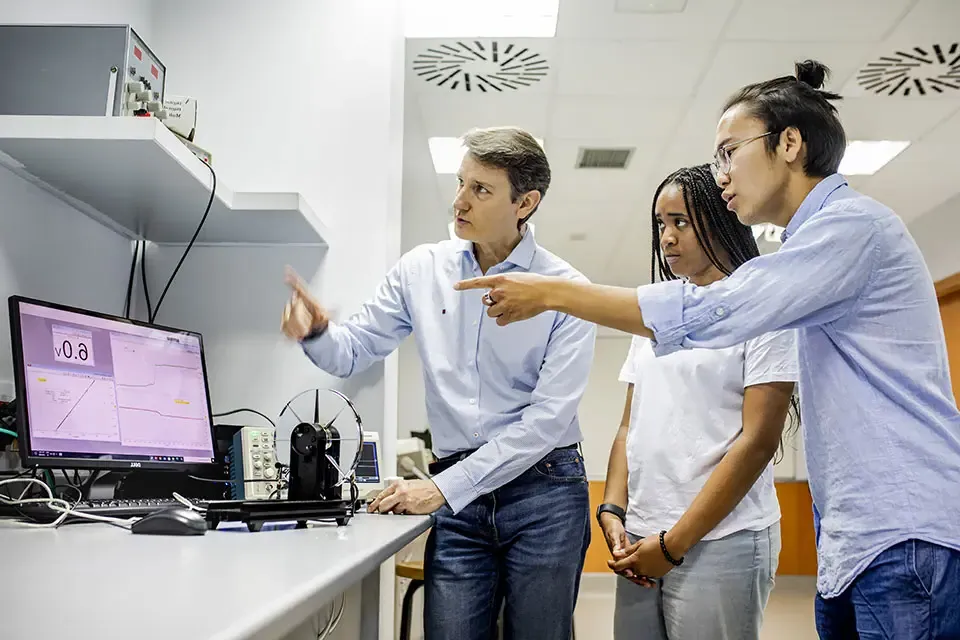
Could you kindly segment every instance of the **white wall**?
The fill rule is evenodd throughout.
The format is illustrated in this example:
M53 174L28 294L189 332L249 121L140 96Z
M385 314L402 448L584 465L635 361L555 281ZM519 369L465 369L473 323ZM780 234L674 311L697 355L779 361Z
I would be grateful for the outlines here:
M0 167L0 259L0 298L5 304L0 314L0 378L3 382L0 392L12 394L12 357L10 349L9 317L5 305L7 296L18 294L115 314L122 314L130 261L132 256L130 243L112 231L82 214L4 168Z
M25 24L130 24L149 44L152 33L152 16L153 4L152 0L42 0L0 0L0 23Z
M909 224L909 230L920 247L934 282L938 281L960 272L960 253L957 249L957 240L960 236L960 196L957 196L934 210L923 215Z

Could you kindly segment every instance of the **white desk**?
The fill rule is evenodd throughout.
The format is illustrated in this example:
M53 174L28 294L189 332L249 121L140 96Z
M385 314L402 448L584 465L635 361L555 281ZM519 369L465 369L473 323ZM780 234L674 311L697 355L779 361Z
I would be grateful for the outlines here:
M432 517L358 514L347 527L320 526L302 530L261 531L209 531L203 536L179 537L136 535L120 528L97 524L66 525L56 530L32 530L0 526L0 547L3 551L4 578L0 581L0 604L6 612L0 624L0 636L8 640L83 638L103 640L227 640L280 638L307 620L338 595L361 580L361 639L377 639L379 620L379 566L431 526Z

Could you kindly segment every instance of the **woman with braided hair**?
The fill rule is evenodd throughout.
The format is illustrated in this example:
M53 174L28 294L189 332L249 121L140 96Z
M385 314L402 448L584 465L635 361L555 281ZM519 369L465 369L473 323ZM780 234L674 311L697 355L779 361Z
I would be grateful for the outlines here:
M774 580L780 548L779 507L773 482L773 459L779 446L798 373L793 331L777 331L725 349L691 349L656 358L648 337L634 337L619 379L628 384L623 418L610 455L604 500L597 513L614 563L630 557L629 568L621 571L616 595L615 638L689 638L758 639L764 610ZM751 230L729 214L707 164L675 171L656 190L651 214L653 235L651 279L664 281L682 278L701 286L724 279L743 263L760 254Z

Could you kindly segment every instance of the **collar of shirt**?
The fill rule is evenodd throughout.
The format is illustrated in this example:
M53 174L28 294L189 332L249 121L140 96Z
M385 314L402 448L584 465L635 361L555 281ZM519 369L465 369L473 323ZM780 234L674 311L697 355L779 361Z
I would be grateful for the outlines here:
M504 262L512 264L529 272L536 250L536 244L532 233L528 227L524 232L520 242L509 255ZM473 250L474 243L468 240L458 239L458 250L467 255L472 261L477 262Z
M824 207L829 196L840 187L847 185L846 179L840 173L834 173L824 179L807 195L781 235L781 241L784 242L792 235L814 214Z

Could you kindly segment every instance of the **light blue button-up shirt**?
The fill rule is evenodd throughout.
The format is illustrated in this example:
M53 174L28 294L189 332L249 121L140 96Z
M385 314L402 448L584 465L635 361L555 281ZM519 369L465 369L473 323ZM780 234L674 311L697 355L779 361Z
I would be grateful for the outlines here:
M915 538L960 550L960 419L952 391L944 337L934 286L920 252L901 219L885 206L854 191L840 174L823 179L807 197L786 228L780 251L750 260L726 279L704 288L673 281L638 288L638 300L646 325L654 332L659 355L691 347L722 348L780 329L797 328L802 418L810 488L816 511L819 570L818 591L825 597L840 595L880 552L899 542Z
M577 412L592 363L596 326L565 314L549 312L531 319L502 327L486 314L481 291L455 292L454 283L482 275L470 242L453 240L417 247L403 256L388 274L373 299L343 325L331 324L324 333L303 343L304 351L318 367L337 377L351 376L390 354L412 331L423 366L427 412L435 453L439 458L476 448L476 453L432 478L455 513L477 498L515 479L554 448L579 443L582 438ZM488 276L517 270L581 280L586 278L561 259L538 245L529 231L505 261L488 270Z

